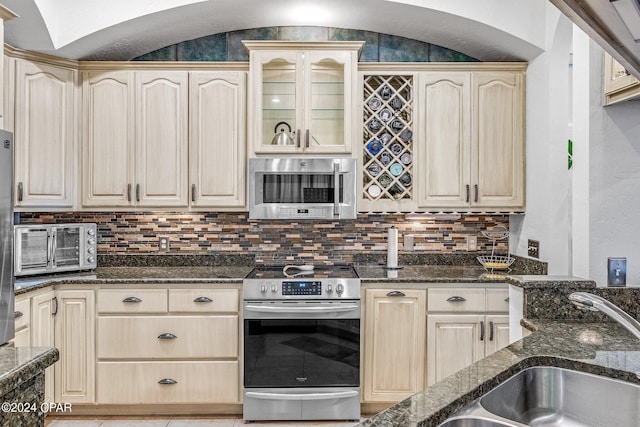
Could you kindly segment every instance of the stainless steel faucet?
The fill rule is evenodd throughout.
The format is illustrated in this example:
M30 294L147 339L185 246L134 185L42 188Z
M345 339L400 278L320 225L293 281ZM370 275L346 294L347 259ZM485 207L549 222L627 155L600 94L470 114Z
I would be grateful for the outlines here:
M624 327L640 340L640 322L639 322L617 306L602 297L590 293L582 292L576 292L569 295L570 301L579 309L591 311L600 311L613 319Z

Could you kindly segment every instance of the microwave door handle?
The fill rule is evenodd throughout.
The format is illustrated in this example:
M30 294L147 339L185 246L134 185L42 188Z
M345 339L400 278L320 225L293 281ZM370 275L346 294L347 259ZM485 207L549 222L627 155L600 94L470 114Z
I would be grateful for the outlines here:
M340 213L339 206L339 182L340 172L339 167L340 167L339 163L333 163L334 179L334 202L333 213L335 217L338 217Z

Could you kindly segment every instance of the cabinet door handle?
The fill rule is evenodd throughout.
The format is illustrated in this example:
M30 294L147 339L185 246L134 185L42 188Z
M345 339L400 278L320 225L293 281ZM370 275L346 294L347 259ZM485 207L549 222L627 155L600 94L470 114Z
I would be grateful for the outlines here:
M305 147L308 148L310 147L310 133L309 129L306 129L305 136Z
M474 187L474 202L478 203L479 192L479 188L477 184L475 184Z
M392 291L386 294L388 295L386 296L391 297L403 297L407 296L402 292L398 291Z
M24 316L24 314L20 311L15 311L14 314L14 318L16 319Z
M494 323L495 322L491 321L489 323L489 341L493 341L494 339Z
M22 182L18 182L17 187L17 198L19 202L23 201L24 191Z
M138 303L142 302L142 300L136 297L128 297L122 300L124 301L121 302L128 303Z
M195 200L196 196L196 184L192 184L191 189L191 201L193 202L197 201Z
M156 338L163 340L170 340L175 339L178 337L173 334L169 333L162 333Z
M480 340L483 341L485 336L485 328L484 321L480 321Z
M300 148L301 146L301 134L300 129L297 129L296 132L296 144L297 148Z
M213 302L213 300L207 297L202 296L194 299L194 302L197 303L209 303Z
M466 202L469 202L470 200L470 187L468 184L464 187L466 187Z
M52 316L56 316L58 312L58 302L57 297L53 297L52 300L52 301L54 305L54 309L52 315Z
M506 297L504 301L506 302L509 302L510 300L510 298L508 297L507 298Z
M169 378L165 378L158 381L158 384L165 385L172 385L177 384L177 381L173 379Z
M447 299L448 302L464 302L467 300L463 297L459 296L452 296Z
M136 201L139 202L140 202L140 184L136 184Z
M128 202L131 202L131 187L132 187L130 183L128 184L127 185L127 198Z

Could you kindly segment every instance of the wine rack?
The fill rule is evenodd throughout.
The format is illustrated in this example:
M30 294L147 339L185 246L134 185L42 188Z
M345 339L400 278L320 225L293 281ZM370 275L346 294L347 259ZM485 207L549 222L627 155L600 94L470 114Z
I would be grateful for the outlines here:
M412 108L413 76L391 75L364 75L363 105L363 114L363 197L367 200L392 200L411 199L414 185L413 170L414 157L413 148L413 113Z

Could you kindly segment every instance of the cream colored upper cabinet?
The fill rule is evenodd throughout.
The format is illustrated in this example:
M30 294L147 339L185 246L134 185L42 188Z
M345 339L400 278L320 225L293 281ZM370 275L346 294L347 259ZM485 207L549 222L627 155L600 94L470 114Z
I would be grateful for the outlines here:
M364 339L363 400L369 402L394 402L399 401L424 388L426 356L425 344L426 330L426 290L368 289L365 292Z
M189 146L190 203L192 207L242 208L246 206L245 196L246 116L246 72L209 72L190 72L189 106L189 135L190 139Z
M16 208L47 207L73 207L75 192L75 141L76 137L75 102L75 91L76 71L65 68L17 59L15 66L15 151L15 204Z
M95 72L83 72L83 107L84 119L83 123L82 202L83 207L102 206L124 206L131 205L133 201L134 169L135 164L134 141L134 75L132 71L114 71L106 72L99 71Z
M475 72L472 76L473 117L472 126L472 175L475 179L471 199L472 206L492 208L520 208L524 206L524 72Z
M358 55L363 43L357 42L324 42L312 43L251 41L244 42L250 53L249 123L251 123L250 136L252 150L255 154L270 153L352 153L351 141L354 134L354 109Z
M524 208L524 72L505 71L458 73L427 72L419 74L418 107L419 114L418 127L419 176L418 206L422 208L453 208L462 210L478 208L501 210L507 209L515 210Z
M136 170L135 199L138 206L186 207L188 203L187 187L188 141L187 115L188 111L188 73L181 71L139 71L135 75L136 98Z
M188 73L180 71L92 71L83 73L83 97L84 123L83 128L82 207L186 207L188 203L188 186L187 182L188 166Z
M419 163L418 180L419 184L418 199L420 206L439 207L468 207L470 202L471 168L471 73L421 73L418 78L419 131L418 129Z
M613 104L618 102L636 98L640 95L640 82L609 54L604 53L604 71L603 75L604 81L604 85L605 105Z

